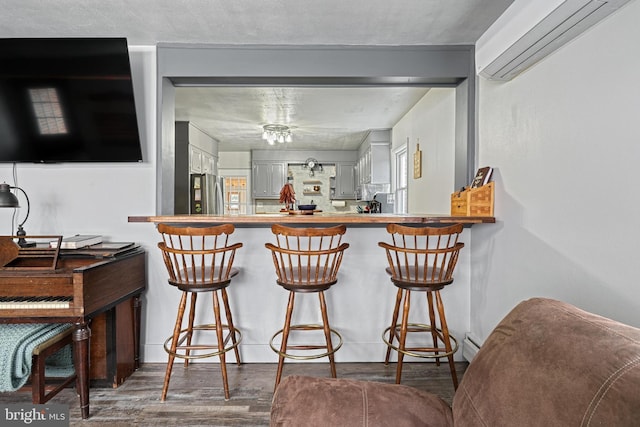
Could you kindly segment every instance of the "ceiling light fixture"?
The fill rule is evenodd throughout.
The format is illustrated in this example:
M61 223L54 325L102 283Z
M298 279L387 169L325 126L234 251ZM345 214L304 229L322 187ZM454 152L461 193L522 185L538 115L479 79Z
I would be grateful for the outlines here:
M291 142L292 140L291 132L289 127L284 125L271 124L263 125L263 130L262 139L266 140L269 145L273 145L277 142L280 143Z

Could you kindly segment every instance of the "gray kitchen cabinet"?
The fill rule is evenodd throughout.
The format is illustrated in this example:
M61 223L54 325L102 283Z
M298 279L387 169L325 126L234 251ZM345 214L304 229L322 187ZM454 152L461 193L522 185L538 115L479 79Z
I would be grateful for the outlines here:
M286 182L287 172L287 164L283 162L261 161L252 161L252 194L254 199L278 199L281 189Z
M346 200L355 199L356 195L356 180L355 176L356 172L356 162L336 162L336 172L334 177L331 177L331 199L336 200Z
M212 154L205 151L189 143L189 165L190 173L216 174L217 170L216 164L217 162L217 157Z
M382 184L389 185L391 181L391 157L390 153L391 137L391 132L387 129L370 130L359 149L359 155L357 165L356 181L358 185L365 184Z

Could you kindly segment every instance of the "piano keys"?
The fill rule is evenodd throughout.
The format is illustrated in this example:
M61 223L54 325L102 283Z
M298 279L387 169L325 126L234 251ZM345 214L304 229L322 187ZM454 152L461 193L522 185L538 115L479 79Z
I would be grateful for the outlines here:
M23 309L69 309L73 297L47 297L39 296L37 297L30 296L26 297L0 297L0 310Z

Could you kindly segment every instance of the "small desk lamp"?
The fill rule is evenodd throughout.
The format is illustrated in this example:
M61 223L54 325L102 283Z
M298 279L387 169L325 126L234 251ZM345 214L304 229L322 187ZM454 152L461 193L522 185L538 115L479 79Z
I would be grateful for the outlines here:
M21 247L32 247L36 245L35 242L27 242L25 239L26 233L23 227L27 220L30 210L30 204L29 199L25 191L19 187L11 186L6 183L0 183L0 208L20 208L17 196L10 191L14 189L20 190L23 194L27 202L27 213L23 221L18 225L18 229L16 234L19 238L17 243Z

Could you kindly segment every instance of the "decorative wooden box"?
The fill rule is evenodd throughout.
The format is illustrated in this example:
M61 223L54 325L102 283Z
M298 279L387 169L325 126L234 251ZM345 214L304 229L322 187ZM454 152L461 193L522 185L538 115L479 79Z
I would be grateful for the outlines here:
M456 192L451 194L451 216L494 216L494 183L491 182L481 187L475 188L468 188L462 191Z

